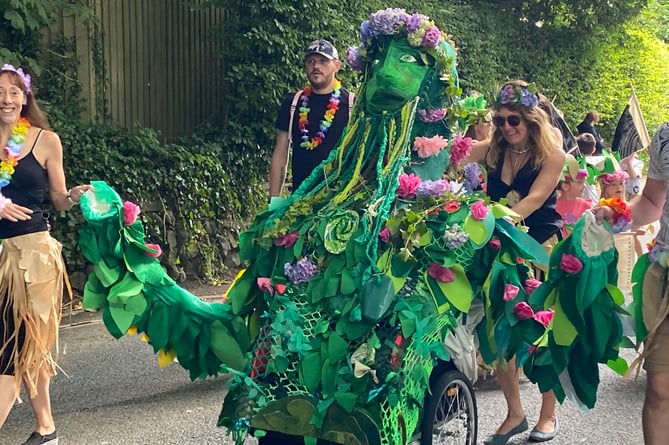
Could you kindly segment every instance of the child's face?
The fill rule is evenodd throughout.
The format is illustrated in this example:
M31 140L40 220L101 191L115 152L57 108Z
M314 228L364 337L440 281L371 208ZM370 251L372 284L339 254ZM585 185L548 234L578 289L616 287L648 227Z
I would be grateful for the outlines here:
M601 197L605 199L612 198L610 197L616 196L620 198L620 199L624 199L624 181L619 180L615 180L608 185L602 183L601 193Z
M585 179L581 179L577 180L572 180L563 182L561 188L561 196L566 199L571 200L575 199L582 196L585 189L586 181Z

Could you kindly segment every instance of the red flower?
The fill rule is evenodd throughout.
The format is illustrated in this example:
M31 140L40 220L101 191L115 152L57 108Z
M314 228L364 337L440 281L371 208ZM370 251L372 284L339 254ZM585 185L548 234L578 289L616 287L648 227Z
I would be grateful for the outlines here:
M553 310L543 310L545 311L540 311L534 314L533 318L538 322L542 324L546 328L550 322L553 318L554 312Z
M399 186L397 189L397 195L403 198L410 198L415 197L415 193L421 183L420 177L413 174L401 174L399 178Z
M271 278L263 277L258 277L257 280L257 284L260 290L267 292L271 295L273 295L274 291L274 290L271 283Z
M581 271L583 267L583 265L579 259L575 256L571 254L563 254L561 258L560 265L560 269L570 274L575 274Z
M140 212L140 207L136 204L129 201L125 201L123 205L123 223L125 226L129 226L135 223Z
M537 349L537 346L535 345L530 345L528 348L528 354L530 355L534 355Z
M387 243L389 240L391 236L391 232L390 232L389 228L385 227L379 232L379 238L385 243Z
M505 288L503 296L503 300L506 301L511 301L515 299L519 292L519 287L516 286L511 284L505 284Z
M497 238L493 238L488 242L488 246L493 250L499 250L501 247L501 243L499 239Z
M454 273L452 272L450 268L444 267L439 265L435 263L431 263L428 268L428 275L438 281L446 283L451 282L455 279Z
M524 286L525 292L529 295L530 295L541 285L541 281L538 280L534 278L530 278L525 281Z
M453 213L459 210L460 206L459 202L457 201L450 201L446 203L445 203L443 207L443 209L449 213Z
M274 240L274 244L278 246L282 246L286 248L290 247L296 242L298 234L296 231L294 231L279 237Z
M520 320L524 320L533 318L534 312L530 305L526 302L519 302L514 306L513 311L515 316Z

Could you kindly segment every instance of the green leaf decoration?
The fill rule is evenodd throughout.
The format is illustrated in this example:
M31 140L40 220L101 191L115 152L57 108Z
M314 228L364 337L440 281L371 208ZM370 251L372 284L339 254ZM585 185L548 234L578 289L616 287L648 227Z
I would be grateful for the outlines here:
M354 393L340 393L335 395L335 399L336 403L344 409L348 414L352 413L356 403L357 397Z
M557 299L554 308L554 315L552 321L554 339L556 344L565 347L571 346L578 333L576 329L569 319L562 308L559 299Z
M322 366L321 360L319 352L310 352L305 355L299 364L300 381L308 388L310 393L315 393L320 382L320 370Z
M98 310L104 308L107 303L107 289L102 284L94 273L90 273L84 288L83 303L83 307L86 309L93 309Z
M348 343L335 333L331 333L328 340L328 352L329 358L332 363L338 362L339 360L343 359L347 351Z
M243 353L236 340L225 327L221 322L217 320L211 323L210 327L211 337L210 341L211 349L216 356L226 365L235 370L241 371L245 368L246 360Z
M147 303L146 298L143 292L139 292L139 293L131 297L126 300L126 304L125 306L127 310L137 316L141 316L147 308Z
M393 276L405 278L410 274L417 262L413 256L409 252L409 256L407 257L401 251L407 252L409 251L406 249L402 249L399 253L392 256L391 263L391 272Z
M615 304L620 306L624 304L625 303L625 299L624 295L620 289L616 286L612 284L608 283L607 282L606 287L606 288Z
M353 210L347 210L336 216L327 222L323 236L323 241L325 249L330 253L337 254L344 252L346 245L358 228L359 220L359 213Z
M95 274L102 284L104 286L108 288L118 281L121 277L122 269L120 266L114 267L109 267L104 260L94 265L94 272Z
M377 323L388 310L395 298L395 288L391 279L385 274L375 275L369 279L361 293L361 297L362 313L364 318L373 322Z
M471 285L463 268L459 265L455 265L450 268L453 273L456 276L452 282L445 283L434 280L448 300L455 308L464 313L468 313L473 297L473 291Z
M108 300L112 302L120 301L126 303L129 298L134 296L141 292L144 284L137 280L132 273L127 272L121 281L111 287L109 291Z
M110 315L120 332L126 333L128 329L133 323L135 317L132 313L127 311L122 305L118 304L110 304L109 309Z
M477 220L470 214L465 218L464 227L465 232L469 235L470 239L476 246L480 247L486 244L492 236L493 231L495 227L495 220L491 212L488 212L483 220Z

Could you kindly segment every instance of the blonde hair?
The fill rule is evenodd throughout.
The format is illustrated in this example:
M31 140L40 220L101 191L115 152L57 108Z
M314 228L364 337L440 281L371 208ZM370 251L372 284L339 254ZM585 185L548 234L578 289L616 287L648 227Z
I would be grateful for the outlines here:
M497 112L503 108L519 113L527 126L528 134L528 146L531 151L531 164L534 169L539 169L542 164L559 144L550 118L544 110L539 106L527 106L514 102L502 104L498 103L494 107ZM485 159L487 165L496 169L498 160L503 153L508 144L499 128L495 127L488 152ZM505 84L502 88L507 85L518 86L522 88L527 87L527 83L523 81L517 80Z

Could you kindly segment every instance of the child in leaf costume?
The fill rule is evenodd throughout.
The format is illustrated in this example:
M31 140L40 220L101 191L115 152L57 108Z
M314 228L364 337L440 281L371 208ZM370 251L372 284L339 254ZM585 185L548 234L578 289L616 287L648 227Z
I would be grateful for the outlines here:
M490 201L482 190L485 178L477 164L461 166L472 142L457 135L487 112L482 98L459 98L454 46L427 16L388 8L372 14L361 26L362 44L346 52L351 65L365 71L361 97L335 150L289 198L274 199L239 239L240 257L248 266L229 289L225 304L206 304L180 288L162 272L146 244L140 222L126 218L123 201L105 184L95 183L95 195L87 197L81 208L89 224L82 233L86 255L96 266L87 286L86 305L104 310L105 325L117 337L132 329L146 333L155 350L169 359L175 356L194 378L225 372L233 372L219 421L240 444L251 430L260 437L269 432L349 444L406 444L419 423L431 372L438 359L448 360L459 352L445 347L444 340L463 326L464 314L473 318L472 301L483 295L486 356L503 359L524 350L546 330L538 320L519 320L513 313L514 304L526 301L534 288L528 261L548 262L542 247L508 220L514 212Z

